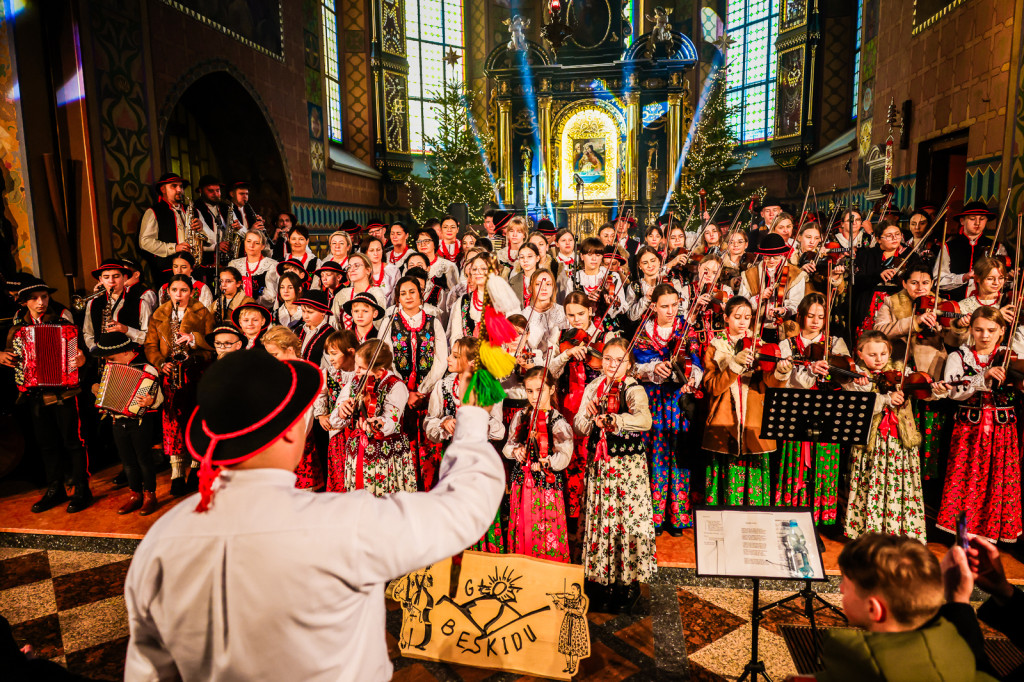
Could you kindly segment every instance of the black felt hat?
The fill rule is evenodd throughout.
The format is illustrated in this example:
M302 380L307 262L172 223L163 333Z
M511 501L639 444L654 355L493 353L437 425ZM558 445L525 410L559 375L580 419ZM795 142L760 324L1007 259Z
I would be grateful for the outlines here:
M230 190L245 189L247 190L250 189L250 182L243 180L238 180L231 184Z
M135 272L122 259L114 258L108 258L103 260L97 268L91 271L92 277L98 279L104 271L113 270L121 272L125 277L129 277Z
M264 306L254 302L248 302L240 305L233 310L231 316L231 321L240 327L239 322L240 313L245 310L254 310L260 313L264 319L262 329L266 329L273 323L273 317L271 312Z
M320 290L309 290L304 292L300 298L295 302L301 306L307 306L315 309L327 315L331 315L330 301L327 292Z
M197 185L197 189L201 190L207 187L214 186L221 187L221 182L214 176L210 174L207 174L202 176L199 180Z
M785 206L778 198L768 195L760 202L760 208L763 209L774 206L784 210Z
M378 319L384 316L385 310L378 302L374 296L366 291L353 295L353 298L345 302L342 307L347 314L351 316L353 303L363 303L371 306L374 310L374 320Z
M366 227L367 231L370 231L376 229L384 229L388 226L380 220L375 220L369 223L368 223Z
M217 474L212 467L240 463L262 452L302 419L319 394L324 379L317 366L305 360L279 361L264 351L255 349L231 353L216 362L206 371L197 388L196 406L185 428L184 441L189 454L201 463L199 475L201 499L195 511L206 511L213 499L213 483Z
M764 235L759 241L756 252L761 255L768 256L780 256L788 254L792 248L786 244L784 237L774 232Z
M356 221L351 219L346 219L348 220L343 221L340 228L343 231L351 235L355 235L359 234L362 230L362 228Z
M546 218L544 218L538 221L536 231L545 235L555 234L557 231L553 222Z
M287 272L286 266L291 266L296 270L301 270L301 272L295 272L301 277L303 282L309 279L309 274L303 263L293 258L289 258L278 263L276 267L277 273L279 276Z
M968 203L963 207L962 211L953 217L959 218L974 216L983 216L991 218L997 216L983 202L977 201L973 201Z
M346 270L343 266L335 261L328 260L322 262L319 268L315 272L315 274L319 274L322 272L334 272L340 274L345 274Z
M496 229L503 229L515 214L514 211L506 211L500 210L495 212L492 219Z
M155 186L160 187L166 184L177 182L181 183L183 188L186 188L190 186L189 182L175 173L165 173L159 178L155 184Z
M603 252L603 258L615 260L621 263L625 263L626 259L616 247L615 245L605 245Z
M107 357L119 353L129 351L137 351L140 347L130 339L126 333L120 332L106 332L99 334L96 338L96 347L90 354L99 357Z
M216 336L222 334L231 334L236 336L241 342L245 343L247 339L244 333L232 322L222 322L215 327L210 333L206 334L205 338L209 346L213 347Z
M23 281L20 287L17 291L17 299L22 300L27 299L29 294L41 291L46 291L49 295L55 292L56 288L48 286L43 280L32 276Z

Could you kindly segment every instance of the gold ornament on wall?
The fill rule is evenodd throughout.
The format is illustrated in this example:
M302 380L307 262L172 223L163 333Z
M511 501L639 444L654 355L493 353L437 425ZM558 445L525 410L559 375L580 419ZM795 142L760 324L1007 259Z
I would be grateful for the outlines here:
M576 199L574 176L579 175L583 181L583 197L584 201L615 199L620 162L619 145L622 124L608 111L592 104L587 104L570 111L557 127L555 138L558 142L559 152L559 199L571 201Z

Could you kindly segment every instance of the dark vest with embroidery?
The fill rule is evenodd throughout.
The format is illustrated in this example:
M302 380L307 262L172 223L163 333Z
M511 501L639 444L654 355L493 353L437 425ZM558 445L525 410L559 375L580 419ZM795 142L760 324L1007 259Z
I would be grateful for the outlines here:
M564 471L554 472L546 470L534 471L529 465L539 460L540 438L534 439L527 439L529 429L532 418L532 408L522 411L517 434L515 438L517 443L527 445L527 462L525 466L535 486L556 490L563 490L565 485ZM547 411L547 417L544 423L536 426L546 431L547 451L546 455L550 456L554 448L553 426L560 421L566 421L564 417L552 409ZM510 477L513 484L523 485L525 480L524 465L513 461Z
M434 330L434 317L421 310L423 317L422 325L417 332L409 328L403 315L399 312L390 331L391 343L394 355L394 367L412 392L418 390L424 379L433 367L436 350L436 340Z
M461 296L461 309L462 319L463 335L468 337L474 335L477 322L472 319L470 311L472 294L468 293Z

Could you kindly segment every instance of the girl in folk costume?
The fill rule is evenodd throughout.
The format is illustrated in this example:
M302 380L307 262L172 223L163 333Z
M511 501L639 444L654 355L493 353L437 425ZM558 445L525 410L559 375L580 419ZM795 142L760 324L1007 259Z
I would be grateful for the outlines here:
M740 279L739 295L749 299L755 308L763 311L765 332L770 339L773 335L780 340L784 337L784 332L778 322L781 317L790 318L795 315L799 302L804 298L807 278L806 274L799 268L789 263L788 258L792 248L786 244L782 237L775 233L769 233L760 239L757 253L764 257L760 264L746 269Z
M215 321L219 323L231 319L234 310L240 305L255 302L253 298L245 294L242 288L242 277L237 269L227 266L220 269L218 274L220 291L213 310Z
M353 324L350 313L346 312L344 306L355 298L359 294L370 294L383 311L386 305L383 291L379 288L373 286L370 277L371 260L363 253L353 253L349 259L348 264L348 275L350 282L349 286L340 290L333 300L332 307L332 313L339 328L353 329Z
M440 239L438 245L438 255L452 262L458 267L461 263L462 257L461 244L458 238L459 224L456 218L450 215L445 215L441 220L438 232Z
M822 253L822 235L818 223L814 222L803 225L797 237L796 247L790 258L790 263L801 268L807 275L806 293L825 293L828 287L832 287L836 297L841 297L845 294L847 283L845 275L845 266L839 263L833 264L827 254Z
M585 390L574 424L576 432L588 438L588 451L593 453L587 468L587 495L584 516L584 531L581 539L584 573L592 588L591 602L594 610L616 612L621 609L632 610L640 595L638 581L648 582L656 571L655 536L647 458L642 434L652 427L646 391L628 374L634 364L625 339L613 338L605 346L602 358L602 377L590 383Z
M656 250L648 246L638 249L637 256L638 279L626 285L629 302L629 318L635 322L639 320L650 310L652 292L663 282L662 271L662 258Z
M409 232L403 223L399 222L391 223L389 230L388 237L390 244L390 248L386 249L386 262L404 272L406 267L406 260L413 252L409 245Z
M162 416L163 448L171 463L171 494L175 497L185 495L188 455L184 450L183 431L195 405L195 390L203 369L211 357L211 349L206 342L206 336L214 326L213 314L202 304L191 300L192 288L191 278L185 275L172 275L168 284L169 300L158 308L151 317L145 344L145 354L149 363L160 370L163 376L163 389L165 400ZM198 486L198 477L193 477L194 483L189 485Z
M708 422L704 434L702 447L711 453L712 460L707 469L706 484L706 497L708 505L771 505L769 453L776 449L775 441L760 438L764 393L768 387L786 387L793 364L788 357L778 362L774 369L751 368L754 354L748 345L759 340L751 328L753 309L748 299L738 296L729 300L725 307L726 329L714 335L704 357L704 387L710 398Z
M307 434L302 457L295 469L296 477L295 487L300 489L317 490L323 487L325 478L320 459L317 455L316 448L317 424ZM302 359L302 343L300 339L294 332L283 326L277 325L267 330L261 339L261 343L268 353L277 359L283 361Z
M581 292L573 292L565 299L564 308L569 327L563 334L560 346L564 351L554 356L549 364L550 376L558 382L561 396L561 411L570 422L576 418L585 387L601 375L600 362L594 362L596 349L603 348L602 340L591 319L590 300ZM568 521L574 525L580 514L584 497L585 487L584 475L587 459L587 438L579 435L575 440L575 453L566 470L566 508ZM589 344L592 338L595 342L593 346Z
M531 303L531 292L530 285L533 274L538 271L540 259L540 251L535 245L528 243L519 248L517 264L512 273L508 278L509 285L515 293L521 308L526 309Z
M365 292L356 295L352 300L346 302L342 309L344 313L351 321L350 329L354 332L358 342L361 344L368 340L378 338L377 320L384 317L384 309L370 293Z
M717 224L709 222L704 229L698 242L690 254L690 261L694 262L698 262L706 256L710 254L718 253L721 249L722 245L721 234Z
M325 260L314 274L312 289L324 291L331 302L347 281L347 274L345 269L339 264L333 261L327 261Z
M558 264L553 261L552 248L548 241L548 234L553 238L555 232L553 224L550 220L543 219L538 222L537 231L533 232L529 237L527 243L531 244L536 248L539 255L538 269L549 269L558 277Z
M724 305L734 294L729 286L722 283L722 262L714 255L704 256L698 266L695 280L683 286L680 307L681 314L685 311L686 324L692 329L700 344L700 355L702 358L714 333L724 325L723 320Z
M545 367L533 367L526 374L523 380L531 407L516 414L511 424L507 441L503 451L504 456L515 461L511 474L508 552L564 562L569 562L569 553L564 502L565 477L563 473L573 454L573 430L569 422L550 404L554 393L554 384Z
M966 339L970 325L971 316L975 310L985 306L997 307L1008 324L1012 324L1014 320L1014 312L1013 301L1006 301L1004 306L1003 293L1003 288L1006 281L1006 267L1005 262L996 258L984 257L974 263L972 271L974 276L975 293L959 302L960 312L964 315L953 323L953 329Z
M479 254L470 260L467 270L467 291L451 310L448 325L448 337L450 342L466 336L475 336L484 311L484 296L486 287L492 289L491 298L498 294L494 304L498 311L506 315L518 312L518 303L514 293L506 281L494 274L493 260L487 254Z
M243 349L256 348L262 335L273 323L273 317L270 311L258 303L246 303L238 306L232 314L232 321L241 330L245 337Z
M752 263L753 254L748 254L747 249L750 242L744 230L739 229L728 235L724 253L720 255L724 269L720 280L723 284L728 286L734 291L738 291L742 274Z
M212 292L208 286L194 276L195 264L195 258L188 252L177 252L171 259L171 274L186 275L193 279L192 300L198 301L212 311L214 301ZM159 291L159 303L164 303L168 300L167 289L168 284L164 284Z
M332 425L340 419L349 421L350 430L346 445L344 486L348 491L366 489L378 497L400 491L416 492L417 487L416 474L408 441L401 428L404 410L410 393L400 378L389 370L393 362L390 350L382 341L374 339L363 343L356 352L354 374L341 391L339 400L332 415ZM360 398L360 406L356 405L356 397Z
M395 371L405 382L410 394L403 427L409 440L417 466L420 490L431 490L436 482L441 455L441 448L426 439L423 424L429 397L434 387L444 376L448 355L448 344L441 320L423 310L421 298L422 294L419 281L407 275L397 282L398 309L384 340L393 353Z
M327 453L326 492L346 492L344 475L345 469L345 444L350 434L346 432L343 421L334 417L334 412L341 390L350 380L354 371L355 354L358 346L354 334L349 330L334 331L326 340L324 346L325 361L320 368L325 377L325 381L314 407L314 415L323 430L327 432L329 439Z
M671 536L680 536L681 529L693 525L689 507L690 471L679 466L676 457L678 435L688 429L689 423L680 411L680 401L684 394L693 393L700 384L703 373L698 354L699 344L678 318L679 295L670 284L659 284L651 294L651 307L654 316L648 315L639 330L634 353L637 364L636 374L647 394L653 427L643 435L652 463L650 482L652 490L654 526L660 530L664 526Z
M297 302L303 291L303 285L301 277L293 272L284 272L280 277L278 287L278 304L274 312L274 322L293 331L297 330L302 324L301 306Z
M562 227L557 233L555 239L555 250L553 256L554 260L558 265L559 289L563 292L567 287L563 285L564 281L570 280L578 267L578 257L576 251L576 240L571 230Z
M555 277L550 270L539 270L533 274L530 284L530 306L522 312L527 320L527 344L542 355L551 347L557 348L561 332L567 325L563 307L555 302Z
M380 290L383 294L385 301L391 302L395 285L399 277L399 268L384 262L384 249L382 241L375 237L369 237L361 241L360 248L361 252L365 254L370 261L369 274L371 286Z
M427 260L429 277L433 280L445 291L449 291L457 285L459 280L459 268L454 262L440 256L437 251L439 242L438 234L433 229L422 229L416 234L415 243L417 249Z
M484 250L476 247L471 247L461 252L464 257L461 263L461 272L460 279L457 285L451 289L443 292L439 295L438 302L438 306L441 310L446 311L445 320L447 323L447 312L451 311L453 307L457 305L463 295L467 292L468 272L469 265L478 254L484 253Z
M961 511L966 514L967 531L992 541L1015 542L1022 532L1021 513L1020 460L1014 399L1016 391L1008 380L1008 371L999 342L1007 326L1001 311L985 305L971 315L970 342L948 356L944 375L946 382L964 377L967 385L951 387L949 397L961 403L955 416L948 466L937 524L940 529L956 533L956 517Z
M878 237L878 244L874 247L858 249L856 256L856 286L853 292L853 322L858 325L857 334L873 328L875 314L881 307L887 297L899 291L900 287L897 268L904 259L902 244L902 231L898 225L884 226Z
M263 250L266 245L266 238L263 232L257 230L248 232L245 236L243 243L245 253L243 257L231 261L229 265L239 271L242 276L242 284L245 295L250 297L268 309L273 309L276 302L278 280L277 261L264 256Z
M506 242L505 247L495 254L498 261L510 270L514 269L519 257L519 250L526 241L528 233L528 226L525 218L518 216L512 216L507 222L505 226Z
M776 506L790 506L811 507L815 523L825 525L836 524L837 487L840 458L839 444L833 444L784 441L780 448L780 467L775 499ZM815 293L806 296L798 308L797 319L800 329L798 334L784 341L780 346L791 355L806 358L812 345L824 343L827 330L825 299L821 294ZM805 389L827 388L830 364L825 359L795 367L789 383L793 387ZM849 357L850 353L842 338L829 335L827 345L829 354Z
M334 232L330 235L328 243L329 249L329 254L322 260L321 267L328 263L334 263L340 266L341 273L340 280L336 286L343 288L349 285L347 271L349 257L352 251L352 239L350 235L344 231L339 230Z
M921 438L908 401L900 389L887 393L877 393L868 445L855 445L851 451L851 469L850 490L845 525L845 534L852 539L870 532L909 536L925 542L925 519L918 448ZM858 365L872 375L843 384L843 389L867 392L878 391L879 374L886 370L896 370L901 376L904 372L903 362L891 359L891 344L883 333L872 330L861 335L857 342Z
M569 287L566 294L576 291L583 291L595 306L596 313L603 316L605 330L611 330L613 319L628 310L627 295L620 274L613 272L609 273L609 266L604 266L605 246L597 237L589 237L580 244L580 255L582 266L567 283Z

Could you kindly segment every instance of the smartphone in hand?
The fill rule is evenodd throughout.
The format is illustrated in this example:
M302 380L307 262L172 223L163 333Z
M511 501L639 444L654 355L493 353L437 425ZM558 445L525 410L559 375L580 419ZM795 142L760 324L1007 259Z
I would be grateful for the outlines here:
M968 553L969 545L969 540L967 532L966 515L965 511L961 511L957 517L956 524L956 530L957 542L962 549L964 550L965 554Z

